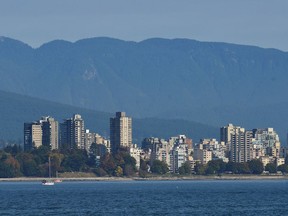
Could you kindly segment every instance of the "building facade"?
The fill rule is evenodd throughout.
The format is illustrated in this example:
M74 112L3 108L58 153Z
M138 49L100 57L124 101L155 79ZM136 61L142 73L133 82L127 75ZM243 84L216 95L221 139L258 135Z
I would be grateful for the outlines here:
M85 149L85 145L84 140L85 136L84 121L79 114L75 114L72 118L64 120L64 122L60 124L60 142L61 148L65 148L76 149L74 148L81 149Z
M116 116L112 118L110 118L110 131L111 151L115 153L121 147L127 148L131 148L132 146L132 118L126 116L125 112L116 112Z
M58 126L59 128L58 120L57 122L54 118L47 116L49 117L42 117L40 121L40 122L42 126L42 143L43 145L48 147L53 150L54 149L58 149L58 144L59 140L58 133Z
M230 161L232 162L236 162L241 163L250 161L250 158L251 154L250 149L252 141L253 135L252 131L246 131L244 128L236 127L231 134L231 142Z
M33 122L29 123L24 123L24 151L29 151L33 149L33 148L37 148L41 146L42 144L42 127L40 123L38 122Z

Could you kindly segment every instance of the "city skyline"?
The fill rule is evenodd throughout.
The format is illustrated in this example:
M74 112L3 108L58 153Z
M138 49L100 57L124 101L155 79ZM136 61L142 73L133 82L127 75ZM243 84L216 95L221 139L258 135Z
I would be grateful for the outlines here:
M278 167L284 166L288 151L288 148L282 146L277 133L273 128L257 128L249 130L239 126L236 126L230 123L220 128L220 140L210 137L204 137L195 141L184 134L180 134L171 136L167 139L155 137L145 137L141 143L134 144L132 141L132 117L128 117L125 112L116 112L114 117L110 117L110 137L103 137L99 134L91 131L85 128L84 119L82 119L80 114L74 114L72 118L66 119L65 118L58 131L58 123L53 117L43 117L38 121L30 123L24 123L24 151L29 152L45 146L52 150L79 150L86 151L88 155L94 154L94 164L100 165L103 158L119 154L121 152L125 152L135 159L135 166L139 171L141 164L141 159L147 161L152 166L159 161L164 163L170 173L190 173L199 172L198 166L208 166L215 161L223 161L220 163L240 164L254 163L256 160L262 163L264 168L274 165ZM117 176L124 171L119 168L121 170L115 171ZM59 138L59 147L57 139L55 143L55 137ZM243 166L241 172L247 172ZM190 167L188 172L186 166ZM211 170L206 171L211 174Z

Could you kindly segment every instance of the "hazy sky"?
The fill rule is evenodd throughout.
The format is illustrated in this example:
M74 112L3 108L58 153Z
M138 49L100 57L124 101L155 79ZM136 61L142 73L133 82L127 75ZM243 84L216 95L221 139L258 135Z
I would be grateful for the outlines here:
M227 42L240 44L255 45L267 48L277 48L288 52L288 0L279 0L275 1L269 0L51 0L47 1L39 0L0 0L0 35L20 40L34 47L55 39L74 41L85 38L105 36L127 40L140 41L152 37L175 38L186 38L207 41Z

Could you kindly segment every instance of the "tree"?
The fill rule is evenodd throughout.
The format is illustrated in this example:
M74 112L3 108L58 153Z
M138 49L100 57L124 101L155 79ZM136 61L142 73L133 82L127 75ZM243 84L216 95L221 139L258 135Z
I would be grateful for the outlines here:
M86 161L87 163L87 155L86 151L82 150L72 150L64 159L62 163L63 169L69 171L85 171L87 168Z
M278 165L277 170L282 172L283 173L288 173L288 165L286 164L284 164L279 166Z
M39 174L39 169L38 171L39 163L38 165L34 158L34 157L31 153L23 152L16 156L16 158L20 165L20 169L24 176L38 176Z
M265 167L265 171L268 171L270 173L276 173L277 172L277 168L275 164L273 163L268 163Z
M245 163L229 162L228 162L226 167L226 171L229 171L235 174L247 174L251 173L248 163L244 162Z
M220 159L216 160L212 160L208 162L208 166L206 172L206 174L210 174L221 173L225 172L226 168L226 166L227 164Z
M206 173L206 171L208 166L206 165L204 165L198 162L196 162L195 169L196 174L201 175L207 174Z
M252 174L259 174L263 173L264 169L263 164L260 160L256 159L254 159L248 162L248 163L250 170Z
M10 154L1 151L0 154L0 178L11 178L16 177L21 175L20 169L20 165L18 161Z
M36 160L37 164L42 164L48 161L49 154L50 152L50 148L47 146L43 146L43 145L38 148L33 149L31 152L34 156L35 160Z
M22 149L20 145L19 145L13 144L15 145L9 145L4 148L4 151L7 153L9 153L14 157L21 152L22 152Z
M110 176L112 176L114 173L115 168L116 170L117 165L116 165L113 157L112 154L107 153L104 157L101 158L100 168L101 168Z
M152 165L151 167L151 171L156 174L166 174L169 170L168 166L165 162L158 160L154 160Z
M116 170L115 171L115 176L119 177L123 176L123 168L122 170L121 166L117 166Z
M0 177L3 178L11 178L16 177L21 175L20 169L20 165L18 161L13 157L10 154L4 153L0 155Z
M89 154L88 165L92 167L96 167L96 158L98 153L97 150L97 145L96 143L92 143L89 149Z
M187 175L191 174L191 165L189 161L187 161L183 163L179 169L179 174L182 175Z
M134 157L130 156L130 154L126 153L123 158L124 160L124 175L127 176L133 176L135 173L137 169L136 168L136 161Z
M143 178L147 177L148 171L148 161L144 161L143 159L140 159L140 163L139 176Z
M10 178L15 177L12 169L9 165L4 162L1 161L0 164L0 178Z
M56 176L56 172L63 171L63 167L62 169L61 165L64 158L64 155L56 151L52 151L54 152L50 153L51 163L51 168L52 176Z

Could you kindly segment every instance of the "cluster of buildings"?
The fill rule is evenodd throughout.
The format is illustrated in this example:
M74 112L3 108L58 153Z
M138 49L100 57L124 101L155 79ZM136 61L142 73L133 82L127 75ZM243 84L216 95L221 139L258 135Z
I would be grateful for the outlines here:
M226 145L229 156L229 161L238 162L245 162L249 161L253 159L260 159L265 167L269 163L274 163L278 166L284 164L287 151L286 148L281 148L280 140L278 135L274 129L272 128L259 129L247 130L244 128L230 124L220 129L220 140Z
M149 160L151 165L156 160L164 161L168 166L171 173L178 173L179 169L185 162L189 162L193 171L196 163L206 164L210 161L220 159L226 162L247 162L253 159L257 159L261 160L264 166L270 163L274 163L278 166L285 163L286 149L281 147L278 134L271 128L247 130L244 128L230 124L220 129L220 142L213 138L202 139L197 143L193 143L192 139L189 138L184 135L180 135L167 139L163 139L154 137L146 138L142 141L142 149L132 142L132 118L126 116L125 112L117 112L114 118L110 118L110 137L106 138L96 133L91 132L85 128L84 121L79 114L75 114L72 118L66 119L60 124L53 117L43 117L39 120L34 122L24 123L24 150L28 151L41 145L48 146L52 149L67 148L73 148L89 150L91 145L95 143L97 147L98 156L101 157L107 152L115 153L121 147L129 149L130 155L136 159L136 167L140 168L140 159Z
M48 147L53 150L61 148L80 149L84 149L89 150L92 143L103 145L110 151L110 141L104 138L98 134L90 132L89 129L85 129L84 121L80 114L76 114L71 118L65 119L61 124L52 117L42 117L40 120L32 122L24 123L24 150L29 151L34 148L37 148L43 145Z
M142 143L142 147L144 152L145 157L150 159L152 165L154 160L165 161L171 173L178 173L179 169L185 162L189 162L193 171L194 168L197 162L202 164L206 164L210 161L214 159L221 159L225 162L228 162L228 158L226 156L226 146L222 143L218 143L217 139L201 139L199 143L193 144L192 139L188 138L184 135L177 135L179 136L169 138L168 140L153 137L149 138L145 138Z
M97 133L92 132L88 129L85 129L85 124L80 114L76 114L60 123L51 117L43 117L39 120L31 122L24 123L24 150L28 151L41 146L46 146L53 150L62 148L77 149L84 149L89 152L90 147L93 143L97 144L97 152L101 158L106 152L116 152L121 147L125 147L130 148L131 155L136 157L137 165L139 168L140 164L140 158L136 155L140 156L140 149L136 146L132 144L132 119L126 116L125 112L117 112L115 117L110 118L110 139L105 138Z

